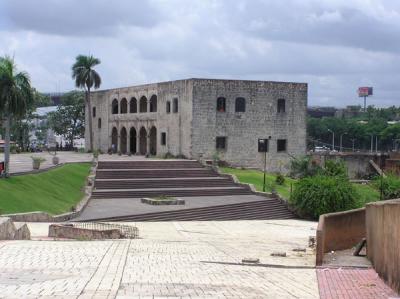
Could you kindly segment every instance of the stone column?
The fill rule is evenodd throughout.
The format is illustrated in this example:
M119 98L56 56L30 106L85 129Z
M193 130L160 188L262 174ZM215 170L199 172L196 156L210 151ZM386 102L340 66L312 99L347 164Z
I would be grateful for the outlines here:
M127 134L127 154L129 154L131 150L130 147L130 129L128 125Z
M147 135L146 144L147 142L146 150L146 154L149 155L150 155L150 133L148 130Z
M140 136L138 130L136 133L136 154L138 155L142 154L140 152Z

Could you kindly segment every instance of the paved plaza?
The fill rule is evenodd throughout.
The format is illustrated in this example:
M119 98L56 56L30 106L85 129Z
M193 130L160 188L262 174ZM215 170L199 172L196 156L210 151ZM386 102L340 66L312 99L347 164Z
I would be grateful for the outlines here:
M318 298L318 287L314 264L315 255L308 247L306 253L292 251L298 247L307 248L308 236L315 234L316 223L296 220L269 221L192 222L137 223L141 239L131 240L99 241L54 241L43 238L47 231L47 224L30 224L34 241L9 241L0 243L0 298L154 298L261 298ZM241 265L242 258L260 258L260 265ZM273 257L269 255L274 251L285 251L288 257Z

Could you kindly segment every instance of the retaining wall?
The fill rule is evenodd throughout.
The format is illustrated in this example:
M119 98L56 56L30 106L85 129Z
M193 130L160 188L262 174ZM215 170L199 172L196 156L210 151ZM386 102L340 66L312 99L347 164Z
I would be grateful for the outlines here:
M324 254L334 250L342 250L351 248L361 241L366 235L365 220L365 208L364 208L342 212L325 214L320 216L317 231L317 240L316 263L318 265L322 265Z
M373 203L366 205L366 222L367 244L367 254L374 267L377 272L392 288L398 292L400 292L400 199Z

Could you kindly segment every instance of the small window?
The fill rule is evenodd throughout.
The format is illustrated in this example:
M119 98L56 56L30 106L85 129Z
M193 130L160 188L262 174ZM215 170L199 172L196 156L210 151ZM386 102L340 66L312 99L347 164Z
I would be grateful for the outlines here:
M216 149L219 150L226 150L226 137L216 137Z
M157 97L156 95L152 95L150 99L150 112L157 112Z
M285 139L278 139L277 142L277 152L285 152L287 149L287 140Z
M235 112L245 112L246 102L247 101L243 98L241 97L237 97L239 98L236 98L235 105Z
M226 98L222 97L219 97L217 100L217 111L220 112L226 112Z
M102 128L101 127L101 118L98 118L98 129Z
M96 117L96 107L93 107L92 109L92 113L93 117Z
M171 103L172 102L168 101L166 103L166 113L170 113L171 111Z
M167 133L163 132L161 134L161 145L166 145L166 134Z
M116 99L115 98L112 102L112 114L118 114L118 100Z
M123 98L120 103L120 113L122 114L126 114L128 111L128 106L127 99L125 98Z
M178 98L174 98L173 101L173 113L178 113Z
M278 103L277 110L278 113L285 113L285 99L278 99Z

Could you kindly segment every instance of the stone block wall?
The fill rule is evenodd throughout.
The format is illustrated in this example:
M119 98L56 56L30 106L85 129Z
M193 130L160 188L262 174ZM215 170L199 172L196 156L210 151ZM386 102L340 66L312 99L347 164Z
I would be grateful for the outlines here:
M258 139L269 138L269 150L266 156L267 170L285 172L292 156L304 155L306 151L306 126L307 84L257 81L202 79L189 79L93 92L92 97L92 106L96 108L96 116L93 120L94 136L94 147L106 152L111 146L112 128L118 128L118 136L124 126L128 132L128 141L130 128L134 127L138 136L141 127L145 127L148 133L152 126L157 127L157 155L161 156L168 152L174 155L183 155L188 158L201 159L211 159L216 151L216 136L226 137L227 143L227 149L219 152L219 157L234 166L263 168L264 162L264 154L258 152ZM137 113L129 113L129 102L134 96L139 103L141 96L146 96L149 102L152 95L157 95L157 112ZM125 97L128 102L128 114L112 114L112 100L117 99L121 108L120 102ZM243 97L245 101L245 112L235 112L235 101L236 97ZM226 97L226 112L217 111L217 97ZM286 150L277 152L277 142L280 138L287 141ZM285 99L285 112L278 112L278 99ZM161 136L162 132L166 133L167 145L161 145ZM178 112L174 114L173 107L174 98L178 99ZM168 101L171 106L171 112L167 114L166 107ZM98 121L101 117L102 126L98 129ZM86 137L86 146L88 149L89 141ZM86 126L86 136L88 136L88 126Z
M193 157L210 159L216 151L216 136L227 136L227 150L219 152L220 158L235 166L263 168L265 155L258 152L258 139L271 138L269 142L269 150L266 156L267 167L268 171L278 171L285 172L291 156L306 155L306 118L307 96L307 84L254 81L229 80L208 80L194 79L193 86L193 102L192 151ZM235 112L235 101L237 97L243 97L246 101L245 112ZM226 112L217 111L217 97L226 97ZM287 150L283 152L277 152L277 139L287 139ZM285 99L285 112L278 113L278 99Z

